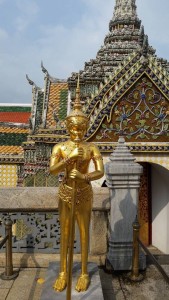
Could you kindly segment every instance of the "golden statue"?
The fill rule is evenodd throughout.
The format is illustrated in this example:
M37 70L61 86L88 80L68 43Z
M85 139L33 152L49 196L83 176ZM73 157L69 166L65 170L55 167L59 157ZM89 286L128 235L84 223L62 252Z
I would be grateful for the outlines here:
M69 265L67 268L67 262L68 248L73 248L68 250L73 252L74 234L74 227L71 227L71 222L77 221L80 233L81 251L81 274L78 279L76 286L76 290L79 292L87 290L90 283L90 279L87 269L89 238L89 228L91 215L93 194L92 189L91 182L100 178L104 175L103 161L98 147L92 143L84 141L84 137L88 129L89 121L86 115L82 111L80 100L79 78L76 93L76 98L72 112L66 119L66 126L71 140L54 145L50 162L50 170L51 174L57 174L64 171L64 178L59 187L59 214L61 231L60 260L60 272L53 287L55 290L60 292L64 290L68 284L69 279L72 275L68 273ZM94 161L95 171L89 173L89 165L91 161ZM70 241L70 232L72 229L72 237L73 241Z

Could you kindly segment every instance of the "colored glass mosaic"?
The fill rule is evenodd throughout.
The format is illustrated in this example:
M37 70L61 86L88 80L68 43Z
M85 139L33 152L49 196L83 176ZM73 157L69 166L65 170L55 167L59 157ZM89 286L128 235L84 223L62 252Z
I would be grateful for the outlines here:
M1 189L3 187L16 187L17 183L17 165L5 164L0 164L0 175L1 173L0 180L0 185Z
M22 143L23 142L27 140L27 134L23 133L0 133L0 146L6 145L11 146L20 146Z

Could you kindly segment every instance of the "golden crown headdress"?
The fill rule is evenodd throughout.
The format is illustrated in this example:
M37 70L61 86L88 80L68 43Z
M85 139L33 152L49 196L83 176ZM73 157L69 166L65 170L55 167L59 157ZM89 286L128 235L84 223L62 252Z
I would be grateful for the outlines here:
M67 123L72 122L72 119L80 117L81 120L81 118L85 119L82 121L84 122L85 120L86 124L89 120L87 116L87 115L84 114L82 110L82 105L80 99L80 80L79 75L78 73L78 78L76 92L76 98L73 106L73 110L71 112L66 118Z

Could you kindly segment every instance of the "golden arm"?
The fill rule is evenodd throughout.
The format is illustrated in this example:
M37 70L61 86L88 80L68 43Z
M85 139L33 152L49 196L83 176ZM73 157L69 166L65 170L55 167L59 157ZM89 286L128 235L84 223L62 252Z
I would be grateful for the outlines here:
M95 171L89 173L90 182L91 181L93 181L101 178L102 176L103 178L104 173L104 169L103 160L100 152L97 146L93 145L92 150L92 159L94 163L95 167Z
M61 150L59 145L55 145L53 148L51 157L50 158L50 173L54 175L58 174L58 173L63 171L65 168L65 161L63 159L61 154Z

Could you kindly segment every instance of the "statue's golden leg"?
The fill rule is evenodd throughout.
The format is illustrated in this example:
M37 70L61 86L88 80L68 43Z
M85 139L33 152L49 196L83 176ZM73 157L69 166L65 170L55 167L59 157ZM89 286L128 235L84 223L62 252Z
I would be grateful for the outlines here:
M67 260L68 242L69 238L70 218L70 209L67 203L61 200L59 202L59 210L60 228L61 232L60 245L60 271L59 275L54 284L53 288L57 291L61 292L62 291L66 288L67 282Z
M82 263L81 270L81 274L78 279L76 286L76 290L79 292L85 291L87 290L90 283L90 280L87 269L88 256L89 238L89 230L91 214L91 201L87 201L87 203L82 204L78 207L77 211L77 215L76 215L80 233L81 243L81 265Z

